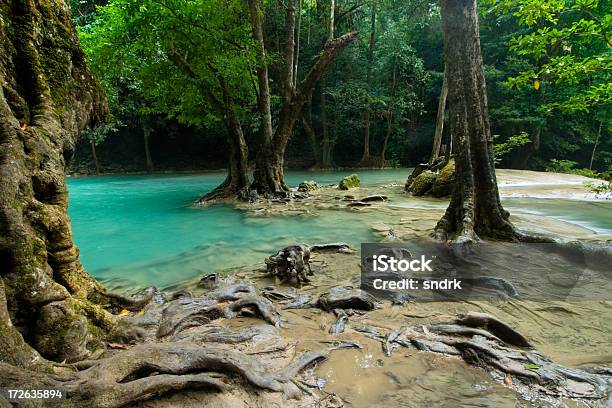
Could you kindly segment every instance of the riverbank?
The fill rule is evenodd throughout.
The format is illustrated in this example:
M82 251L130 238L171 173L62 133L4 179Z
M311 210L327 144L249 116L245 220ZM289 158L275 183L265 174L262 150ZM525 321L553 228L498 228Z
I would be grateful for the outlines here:
M380 299L376 308L365 312L349 306L343 332L332 335L329 330L337 325L338 313L311 306L323 294L338 287L360 287L360 242L406 242L431 241L431 230L447 206L447 199L413 198L402 190L406 171L361 171L362 187L342 192L336 188L337 181L350 172L288 173L291 185L312 177L322 186L305 199L284 202L262 201L193 209L189 205L199 189L212 188L222 175L209 173L203 175L108 177L71 180L72 205L91 204L90 224L81 225L83 213L74 213L75 236L87 265L92 250L79 242L85 227L88 233L106 232L92 243L106 261L117 255L113 250L113 236L124 251L125 262L94 273L111 289L126 293L150 283L162 288L167 299L182 298L183 305L233 283L252 285L256 294L272 299L273 309L284 323L277 327L264 323L258 310L191 322L171 338L195 341L206 349L215 348L243 353L256 359L271 373L313 351L339 346L295 378L302 395L296 400L275 392L263 391L232 377L228 381L231 386L226 392L190 391L147 403L151 407L214 405L224 407L258 405L338 407L343 404L358 407L398 405L443 407L451 398L456 404L513 407L529 398L544 406L584 404L563 398L542 397L518 376L477 366L457 356L408 348L389 340L390 336L406 336L405 329L432 330L470 312L487 313L500 319L527 337L536 349L559 364L572 367L612 366L612 355L607 351L612 341L610 314L612 304L605 294L612 292L609 276L597 269L583 269L572 296L536 301L497 295L488 301L478 300L451 302L407 302L401 305ZM584 177L559 174L499 170L498 175L503 204L511 210L511 220L521 229L571 240L602 244L612 243L612 228L606 224L612 202L589 197ZM285 246L298 243L311 244L347 240L355 252L315 252L310 262L314 274L308 284L297 290L266 275L265 259ZM527 276L546 278L542 271L560 261L551 255L533 255L530 248L499 248L493 268L512 268L520 258ZM151 324L165 306L160 304L125 314L127 321L143 319ZM386 196L385 201L370 201L367 206L349 206L353 200L373 195ZM528 278L515 284L520 293L543 286ZM602 401L586 401L587 406L605 406ZM296 302L296 308L287 308L287 302ZM372 334L372 330L381 334L382 340ZM122 228L134 228L133 234Z

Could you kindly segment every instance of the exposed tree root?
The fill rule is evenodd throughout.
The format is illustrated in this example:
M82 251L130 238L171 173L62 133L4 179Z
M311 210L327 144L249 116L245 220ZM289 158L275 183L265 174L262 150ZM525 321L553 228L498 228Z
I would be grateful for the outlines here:
M105 408L119 407L158 396L170 391L201 388L223 391L230 387L228 379L218 373L236 375L255 387L276 392L282 392L289 396L294 396L299 392L291 380L303 369L324 359L332 349L307 352L297 358L286 367L274 372L267 369L254 357L232 350L209 347L205 348L191 343L176 342L167 344L156 343L139 345L108 358L96 361L83 361L78 366L87 368L80 371L75 371L59 376L35 372L0 363L1 385L27 384L30 386L63 388L69 397L64 406L71 407L82 407L87 406Z
M549 396L588 400L605 400L610 394L612 387L612 376L609 370L587 370L565 367L555 363L536 351L523 348L513 348L512 344L528 347L529 343L524 336L514 330L507 324L492 316L480 312L458 317L456 323L406 327L385 334L373 328L365 326L352 328L370 337L381 340L384 353L389 356L397 346L415 348L421 351L438 353L460 357L469 364L484 368L495 378L501 380L508 376L513 378L511 385L520 392L526 391L545 399Z

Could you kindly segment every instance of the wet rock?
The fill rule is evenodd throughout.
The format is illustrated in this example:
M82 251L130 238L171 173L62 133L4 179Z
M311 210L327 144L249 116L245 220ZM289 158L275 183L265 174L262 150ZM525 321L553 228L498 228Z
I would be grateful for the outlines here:
M317 306L327 311L335 309L344 309L373 310L376 306L377 301L373 296L363 290L347 287L337 287L330 290L331 291L321 294L317 302Z
M454 160L450 160L442 169L438 174L432 187L431 191L431 195L435 197L445 197L450 196L453 190L453 186L455 179L455 164Z
M369 203L364 202L360 201L354 201L348 204L347 203L347 207L367 207L372 205Z
M310 192L315 190L319 188L318 184L315 181L311 180L309 181L303 181L303 182L299 184L298 189L299 192Z
M360 180L356 173L351 175L343 178L340 182L338 188L341 190L347 190L351 188L356 188L360 186Z
M380 202L385 201L389 198L387 196L383 195L371 195L360 199L359 201L366 203L371 202Z
M416 177L410 186L409 190L413 195L417 196L421 196L429 192L433 186L437 177L435 173L431 171L424 171Z

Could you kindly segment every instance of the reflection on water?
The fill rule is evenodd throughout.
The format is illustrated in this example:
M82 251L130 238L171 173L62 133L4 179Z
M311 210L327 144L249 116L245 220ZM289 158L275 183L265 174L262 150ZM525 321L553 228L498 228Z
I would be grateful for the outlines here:
M392 195L391 205L399 210L363 213L348 211L317 211L316 217L307 215L286 217L252 217L227 206L217 206L204 209L193 209L188 206L199 195L214 188L223 178L222 172L193 175L124 176L110 176L69 179L70 201L69 212L73 222L75 240L81 251L81 258L87 270L100 279L107 280L120 278L136 285L155 285L161 287L201 274L260 261L275 250L290 243L344 241L356 246L360 243L374 240L371 224L375 222L392 222L412 211L396 207L443 209L447 203L442 200L415 198L401 194L401 187L408 170L404 169L378 171L359 171L364 186L385 185ZM535 212L585 224L596 230L609 233L612 229L612 219L609 215L612 203L522 198L508 198L505 203L511 210ZM313 179L322 184L333 184L350 172L288 172L288 183L294 185L304 180Z

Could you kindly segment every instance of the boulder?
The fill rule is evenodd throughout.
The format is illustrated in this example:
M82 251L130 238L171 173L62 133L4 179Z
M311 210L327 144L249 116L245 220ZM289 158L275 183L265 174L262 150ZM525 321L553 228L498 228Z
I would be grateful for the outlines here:
M454 160L450 160L442 169L438 174L432 187L430 194L435 197L446 197L452 194L455 177L455 164Z
M315 181L311 180L309 181L303 181L303 182L299 184L298 189L299 192L308 192L313 191L319 188L318 184Z
M351 175L343 178L340 182L338 188L341 190L347 190L351 188L355 188L360 186L360 180L356 173Z
M418 175L414 180L410 186L409 190L413 195L417 196L421 196L429 192L433 186L437 177L436 173L431 171L427 170Z

